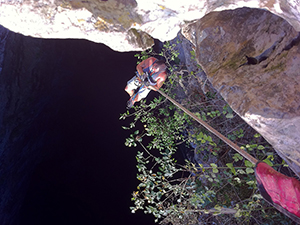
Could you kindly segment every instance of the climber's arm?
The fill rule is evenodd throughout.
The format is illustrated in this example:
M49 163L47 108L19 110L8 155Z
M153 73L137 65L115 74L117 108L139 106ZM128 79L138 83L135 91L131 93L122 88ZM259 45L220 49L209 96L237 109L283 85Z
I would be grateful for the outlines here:
M144 60L136 66L137 71L141 76L144 72L143 69L149 67L149 65L152 65L153 63L156 59L157 58L151 57L149 58L145 60Z

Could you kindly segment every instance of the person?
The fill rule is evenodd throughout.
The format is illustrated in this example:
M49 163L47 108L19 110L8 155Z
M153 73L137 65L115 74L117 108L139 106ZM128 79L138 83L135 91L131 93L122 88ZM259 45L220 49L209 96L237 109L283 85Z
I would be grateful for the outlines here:
M137 68L136 75L132 79L127 82L127 86L125 87L125 91L129 94L130 98L127 104L127 107L130 108L137 102L146 97L151 90L155 91L160 88L163 84L167 77L167 73L166 71L167 67L164 62L154 57L150 57L137 65L136 70Z

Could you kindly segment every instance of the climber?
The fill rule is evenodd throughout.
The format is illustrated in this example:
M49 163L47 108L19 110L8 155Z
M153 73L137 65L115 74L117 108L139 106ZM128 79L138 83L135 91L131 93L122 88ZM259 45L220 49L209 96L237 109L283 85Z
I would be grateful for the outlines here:
M125 87L125 91L131 96L127 104L127 107L130 108L137 102L146 97L151 90L155 91L160 88L163 84L167 77L166 71L167 67L164 62L153 57L150 57L137 65L136 70L137 68L136 75L132 79L127 82L127 86Z

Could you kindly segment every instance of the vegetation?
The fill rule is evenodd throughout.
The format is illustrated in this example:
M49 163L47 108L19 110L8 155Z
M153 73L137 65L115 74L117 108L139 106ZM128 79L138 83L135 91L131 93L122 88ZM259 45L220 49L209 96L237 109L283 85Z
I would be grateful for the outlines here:
M142 209L146 213L154 214L155 220L161 224L290 224L290 220L265 202L257 189L254 172L254 165L210 133L161 96L157 97L150 101L145 99L133 107L133 112L128 111L121 115L120 119L130 120L129 125L123 128L133 132L125 141L126 146L139 148L136 155L139 185L132 195L133 206L130 208L132 213ZM156 53L151 49L136 55L139 62L151 56L160 56L165 58L170 74L163 87L163 91L178 101L184 106L244 149L258 159L266 162L274 168L283 172L289 171L286 165L264 139L235 114L230 107L214 89L204 82L208 89L205 93L198 89L186 88L184 84L200 81L196 75L202 68L198 65L194 71L190 71L179 61L179 54L176 50L178 43L171 44L167 42L160 53ZM191 50L191 58L195 60L195 53ZM181 150L187 156L182 161Z

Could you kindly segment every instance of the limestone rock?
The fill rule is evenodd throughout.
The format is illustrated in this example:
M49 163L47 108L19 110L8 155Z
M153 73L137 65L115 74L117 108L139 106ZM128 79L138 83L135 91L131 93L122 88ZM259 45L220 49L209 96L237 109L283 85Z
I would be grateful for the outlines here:
M265 10L245 8L218 12L212 12L188 27L185 31L196 46L196 56L198 61L203 67L210 81L234 110L249 124L261 134L275 149L283 159L287 161L296 174L300 176L300 101L300 34L289 24L281 18Z
M187 0L183 1L177 0L89 0L54 0L50 1L46 0L0 0L0 24L13 31L34 37L45 38L74 38L87 39L99 43L103 43L115 50L120 51L143 50L153 45L153 37L162 41L170 40L176 37L178 31L190 21L199 19L210 12L242 7L263 8L268 10L284 18L298 31L300 31L300 5L298 0L276 0L272 1L256 0L247 1L239 0L232 1L216 0L211 1Z

